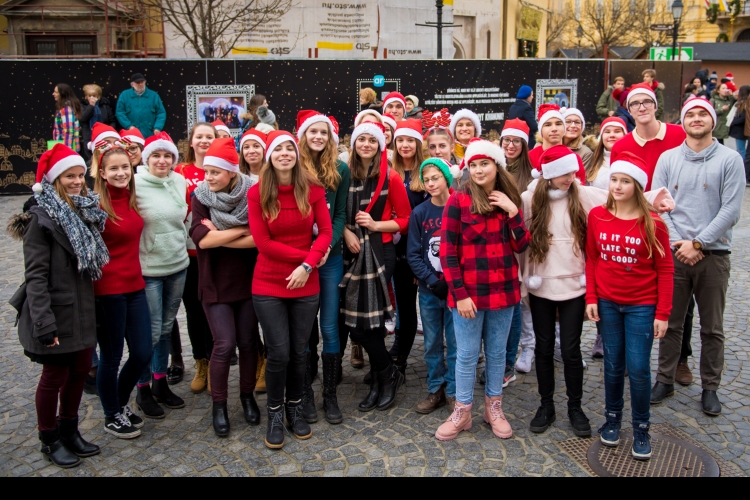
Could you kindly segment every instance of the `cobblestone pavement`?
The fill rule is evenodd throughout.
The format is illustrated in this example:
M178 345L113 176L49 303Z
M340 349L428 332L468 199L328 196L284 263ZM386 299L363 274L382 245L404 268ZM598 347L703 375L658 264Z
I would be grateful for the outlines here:
M483 386L476 384L473 428L451 443L436 441L434 431L449 414L445 407L429 415L419 415L413 410L426 393L426 368L422 358L422 338L418 336L407 371L407 385L389 412L358 413L356 406L368 390L362 382L364 371L351 369L347 355L343 382L339 388L339 400L345 417L344 424L333 426L323 420L313 425L313 438L303 441L287 437L283 450L271 451L264 446L265 421L258 427L248 427L241 416L237 367L231 367L229 412L232 428L229 438L219 439L212 431L209 394L192 395L188 384L194 373L192 363L187 362L185 380L172 389L186 401L185 409L167 410L166 420L147 420L141 437L129 441L116 439L103 432L103 414L97 397L85 395L80 410L83 436L102 447L102 453L71 470L61 470L41 459L37 437L34 397L40 369L23 355L14 327L15 313L6 302L23 279L21 245L0 233L0 396L0 475L143 476L262 476L285 475L361 476L583 476L590 474L562 450L561 442L574 437L566 416L561 368L558 364L557 421L544 435L532 435L527 425L538 405L535 371L521 376L505 390L504 409L515 433L512 439L499 441L481 420ZM652 411L652 423L671 423L723 459L732 463L746 475L750 475L750 343L746 334L750 309L750 217L750 195L745 199L744 216L735 232L732 273L726 310L726 366L719 394L724 404L723 416L709 418L700 411L700 386L678 387L676 395ZM604 399L602 363L589 358L596 331L586 324L582 346L587 362L583 403L595 431L601 425ZM0 220L5 221L22 207L24 197L1 197ZM187 361L190 357L190 345L181 313L182 341ZM693 337L696 360L701 349L697 329ZM320 409L320 379L314 385ZM265 395L259 395L259 405L265 409ZM698 379L697 362L692 361L693 371ZM656 348L651 363L656 366Z

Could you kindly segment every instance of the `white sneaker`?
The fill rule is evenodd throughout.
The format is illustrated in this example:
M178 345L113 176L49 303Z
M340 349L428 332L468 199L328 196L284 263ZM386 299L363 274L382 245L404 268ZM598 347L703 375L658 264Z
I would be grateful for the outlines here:
M521 352L516 362L515 367L516 371L523 373L529 373L531 369L534 358L535 357L533 348L522 348Z
M386 320L385 322L385 326L386 330L390 333L393 333L395 330L395 321L393 320Z

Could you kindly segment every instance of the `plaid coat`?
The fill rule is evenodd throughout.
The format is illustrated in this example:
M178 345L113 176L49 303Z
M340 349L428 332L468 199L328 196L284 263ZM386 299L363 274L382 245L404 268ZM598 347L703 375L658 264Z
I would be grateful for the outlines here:
M66 106L56 113L53 131L53 140L60 140L74 151L79 152L80 146L80 125L72 107Z
M496 310L513 306L520 302L520 290L518 274L518 263L514 253L523 252L528 246L530 235L524 224L521 212L512 218L499 209L486 216L471 213L471 195L467 192L456 192L449 199L443 213L441 237L440 259L443 271L451 292L448 298L448 307L456 307L456 301L471 297L478 310Z

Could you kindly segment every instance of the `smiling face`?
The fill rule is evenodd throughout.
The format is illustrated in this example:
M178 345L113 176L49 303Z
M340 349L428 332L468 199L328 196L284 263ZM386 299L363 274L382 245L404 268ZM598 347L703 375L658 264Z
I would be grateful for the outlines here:
M637 124L646 125L651 123L656 120L656 113L657 107L655 101L646 95L640 94L633 97L628 104L628 110L635 119Z
M161 178L166 178L171 171L174 161L173 155L169 151L163 150L158 150L153 152L148 159L148 168L150 173L155 176Z
M263 159L264 152L263 148L260 143L254 140L246 140L242 146L242 153L243 157L247 163L251 168L258 166L262 163Z
M416 153L418 145L416 139L412 137L400 136L396 138L396 147L398 152L401 157L406 159L413 158Z
M211 166L204 166L205 174L205 180L209 187L210 191L217 192L224 190L230 183L232 179L236 177L237 173Z
M325 148L329 140L329 136L328 125L325 123L319 122L321 123L315 123L309 126L305 132L305 136L306 142L311 151L318 153L322 152Z
M565 128L563 121L558 118L551 118L544 123L540 132L545 143L549 146L561 144Z
M607 125L602 131L601 136L601 140L604 146L607 151L611 151L613 145L620 139L624 137L625 133L623 129L619 126Z
M377 139L373 136L369 134L360 134L355 141L355 149L358 155L364 160L369 160L375 157L379 147Z
M463 144L467 144L471 139L475 137L476 132L476 128L471 120L467 118L463 118L457 122L455 130L456 139Z
M699 88L702 87L702 83L700 79L701 78L694 78L692 82L691 83L697 87Z
M579 117L575 115L572 115L565 118L565 138L568 140L574 140L582 135L583 127L583 123Z
M279 172L291 172L295 165L297 160L297 152L294 144L290 141L285 141L280 144L272 151L270 159L271 159L271 163L274 169Z
M553 188L558 189L563 191L567 191L575 180L576 176L576 172L570 172L570 173L551 179L550 183Z
M431 196L436 197L443 193L448 189L447 180L441 171L436 166L428 165L422 169L422 178L425 189Z
M415 107L413 102L412 101L407 99L405 102L406 104L406 111L407 113L411 112L414 108Z
M448 137L442 134L437 134L435 135L430 135L427 139L428 149L430 157L440 158L449 163L451 162L452 145Z
M404 105L399 101L393 101L388 104L385 109L385 114L389 114L393 116L396 122L403 120L405 113Z
M635 182L633 178L625 174L616 173L611 175L610 181L609 190L616 202L622 202L630 200L634 196L635 190Z
M713 119L707 110L701 107L696 107L687 111L683 121L683 126L688 136L694 139L702 139L709 135L711 135L713 127Z
M111 186L122 189L127 188L132 177L133 170L128 155L121 152L114 152L105 156L103 167L98 171L102 178Z
M497 175L497 166L495 162L486 158L481 158L483 159L474 160L469 163L469 171L472 181L477 185L489 193L494 188Z
M130 156L130 163L133 168L141 164L142 160L142 146L136 143L130 143L126 148Z
M76 166L68 169L58 176L56 180L59 180L60 184L65 192L69 195L73 195L77 196L81 194L82 189L85 184L85 168L80 166Z
M195 129L191 142L191 146L197 156L205 156L211 144L216 138L213 127L206 126L200 126Z
M522 144L524 140L523 138L512 136L504 136L501 140L501 147L503 148L507 160L513 160L519 157L522 151Z
M386 147L390 146L392 142L393 136L393 131L390 126L391 125L385 124L384 123L384 128L385 128L384 132L386 143Z

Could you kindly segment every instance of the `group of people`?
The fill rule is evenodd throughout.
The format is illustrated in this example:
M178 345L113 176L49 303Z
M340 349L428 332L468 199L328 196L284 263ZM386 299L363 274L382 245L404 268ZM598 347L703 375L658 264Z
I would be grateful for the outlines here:
M718 122L716 109L702 96L686 101L679 126L658 121L659 99L651 81L631 86L623 104L635 122L632 132L619 116L607 116L595 141L583 138L586 121L580 110L543 103L534 121L540 135L534 148L532 128L519 117L505 121L498 144L483 139L480 118L471 110L423 112L422 120L407 117L407 100L397 91L386 95L379 110L367 106L356 116L349 144L340 153L338 121L315 110L301 110L294 131L247 129L235 144L223 123L197 123L189 132L189 152L183 164L169 135L159 131L150 137L96 123L91 139L93 190L83 182L87 164L72 148L59 143L41 157L33 196L8 228L23 241L26 281L10 301L19 312L19 336L26 355L43 366L35 401L43 455L64 468L100 451L78 433L78 407L96 344L102 354L96 384L105 416L104 431L123 439L140 436L145 420L165 418L163 407L178 409L186 404L167 384L171 334L180 302L184 303L196 366L192 392L211 392L213 429L219 437L230 434L228 375L231 358L238 351L240 401L246 423L258 426L263 419L253 393L261 376L267 393L265 446L282 448L287 426L297 439L308 439L319 416L311 381L317 372L319 341L323 368L322 411L329 424L345 419L336 397L347 343L351 341L351 365L362 368L366 352L371 367L363 382L370 388L356 409L366 412L391 408L405 380L407 363L417 332L417 300L423 333L428 393L414 410L426 414L448 404L451 416L434 432L438 440L452 440L471 426L480 351L485 358L483 419L498 438L510 438L514 431L504 412L503 390L535 362L540 406L527 426L534 433L544 433L556 419L554 358L563 361L568 419L576 436L589 436L592 432L583 402L584 362L580 342L585 319L597 323L597 346L604 359L605 413L599 432L605 446L619 445L624 405L624 376L630 379L634 458L650 459L650 406L673 394L675 377L690 330L684 326L693 299L700 310L702 410L711 416L722 413L717 392L723 368L723 315L730 268L732 228L739 219L744 188L742 159L711 136ZM654 340L659 339L659 370L651 388L650 355ZM388 322L396 323L393 347L386 349ZM520 88L519 99L529 105L531 88ZM120 369L125 343L129 357Z

